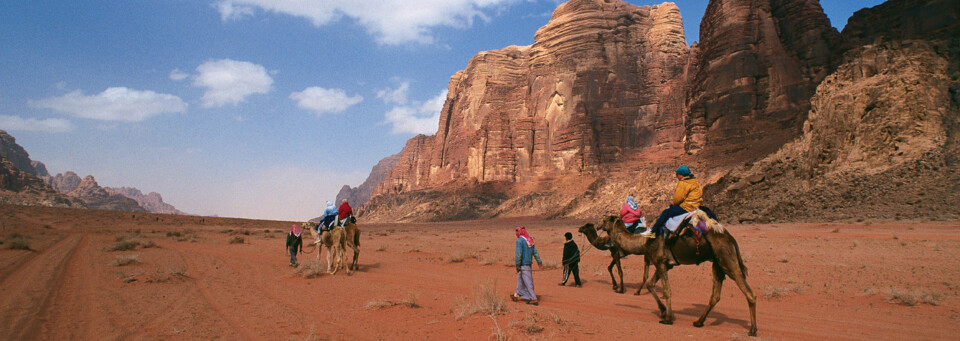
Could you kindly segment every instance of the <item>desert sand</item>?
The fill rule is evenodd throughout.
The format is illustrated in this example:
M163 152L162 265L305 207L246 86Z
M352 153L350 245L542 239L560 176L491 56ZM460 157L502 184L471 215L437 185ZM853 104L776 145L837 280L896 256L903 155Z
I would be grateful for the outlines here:
M31 207L3 205L0 214L0 338L4 340L223 339L277 340L434 339L717 339L746 339L749 317L745 299L732 280L725 281L722 299L701 328L691 326L710 299L710 264L677 267L669 273L674 295L675 325L660 325L656 304L646 291L640 296L631 295L640 283L642 258L633 255L623 260L627 294L614 293L606 270L609 254L591 248L575 229L587 221L528 218L416 224L361 224L360 271L305 278L319 251L308 245L297 269L289 267L283 239L292 222L285 222ZM748 281L757 294L759 339L901 340L906 339L956 340L960 330L960 222L868 222L852 223L727 225L739 244L748 269ZM524 224L533 236L547 268L534 273L539 307L509 301L517 280L513 266L513 227ZM573 232L584 254L580 265L583 287L559 287L563 232ZM482 311L481 304L502 301L503 312ZM136 246L130 251L105 251L126 241ZM9 247L26 244L30 251Z

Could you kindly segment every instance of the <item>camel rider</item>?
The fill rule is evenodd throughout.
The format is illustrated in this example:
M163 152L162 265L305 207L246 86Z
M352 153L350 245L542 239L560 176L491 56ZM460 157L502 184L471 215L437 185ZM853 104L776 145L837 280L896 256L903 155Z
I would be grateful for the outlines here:
M620 208L620 216L627 229L630 233L636 233L635 231L639 228L646 227L643 213L633 195L627 196L626 203Z
M663 228L667 220L672 217L696 210L702 203L702 188L690 170L687 166L680 166L676 171L676 176L678 180L677 186L670 206L665 210L661 214L651 229L642 234L646 236L650 236L652 231L658 233L662 233Z
M338 210L337 226L343 226L348 218L352 216L352 209L348 203L347 199L343 199L341 204Z
M330 201L325 202L327 205L325 210L321 227L322 227L322 231L327 231L331 229L335 225L336 219L338 212L336 206Z

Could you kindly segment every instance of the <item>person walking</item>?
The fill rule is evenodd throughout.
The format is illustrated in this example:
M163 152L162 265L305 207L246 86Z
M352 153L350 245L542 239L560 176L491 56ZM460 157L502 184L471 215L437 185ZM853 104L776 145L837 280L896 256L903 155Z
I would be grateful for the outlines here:
M527 304L538 305L539 303L534 290L534 284L532 274L532 260L535 259L542 270L543 268L543 263L535 246L532 238L522 225L516 228L517 239L515 244L516 248L515 262L517 274L517 288L510 298L514 301L524 300Z
M296 267L298 264L296 256L298 248L301 254L302 252L302 244L301 231L297 224L293 224L290 232L287 237L286 246L290 255L290 266Z
M581 287L582 285L580 278L578 265L580 258L580 252L577 245L572 238L572 233L566 232L564 236L566 240L564 244L562 257L563 271L562 280L559 285L564 286L568 280L571 273L573 274L576 287Z

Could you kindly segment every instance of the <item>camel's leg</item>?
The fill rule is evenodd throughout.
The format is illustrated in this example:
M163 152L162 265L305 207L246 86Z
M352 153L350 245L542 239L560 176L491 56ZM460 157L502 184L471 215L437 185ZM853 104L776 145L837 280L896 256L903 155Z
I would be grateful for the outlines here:
M709 304L706 309L698 320L693 323L694 327L702 327L707 316L719 301L721 297L721 292L725 274L722 268L718 263L714 262L713 265L713 290Z
M644 256L644 269L641 283L634 295L640 295L643 288L645 289L648 278L648 271L650 266L649 259L648 257Z
M672 310L672 304L671 302L672 292L671 288L669 284L667 273L667 269L666 264L660 263L656 265L658 267L657 271L661 273L660 275L662 282L662 287L664 295L664 299L665 309L664 316L659 322L663 324L672 324L674 320L674 316Z
M616 265L618 271L619 279L619 290L616 292L621 293L621 294L625 292L625 283L623 279L623 273L622 269L621 264L622 257L617 256Z
M327 272L329 273L333 273L331 272L332 262L332 249L331 251L332 246L325 246L325 248L327 256L327 265L328 263Z
M756 297L752 290L747 283L744 275L742 271L735 271L735 273L730 274L731 279L733 279L746 297L750 311L751 325L748 334L750 336L756 336L757 332L756 313Z
M655 270L652 280L646 283L648 291L653 297L657 303L661 318L664 318L666 310L666 308L656 293L654 289L654 284L659 280L661 273L661 267L655 266Z
M618 283L614 274L613 271L614 266L616 265L618 261L618 257L611 251L611 256L613 257L610 264L608 266L608 271L610 275L612 283L613 289L616 293L618 290Z
M354 250L353 259L351 265L352 269L355 271L359 269L358 264L358 259L360 252L359 247L360 246L355 244L352 246L353 252Z

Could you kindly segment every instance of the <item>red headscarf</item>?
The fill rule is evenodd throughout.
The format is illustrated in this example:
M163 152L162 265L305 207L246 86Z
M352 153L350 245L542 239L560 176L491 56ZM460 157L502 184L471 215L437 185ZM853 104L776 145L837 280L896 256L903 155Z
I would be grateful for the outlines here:
M301 234L301 232L298 225L293 223L291 231L295 236L299 237Z
M516 234L518 238L524 238L527 243L529 247L533 247L534 243L532 238L525 229L525 227L524 226L520 226L516 228Z

